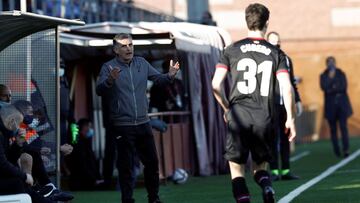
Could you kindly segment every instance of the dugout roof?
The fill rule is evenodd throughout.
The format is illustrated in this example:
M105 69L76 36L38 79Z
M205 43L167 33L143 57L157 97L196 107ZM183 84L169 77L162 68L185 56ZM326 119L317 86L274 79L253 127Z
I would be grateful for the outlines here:
M59 18L42 15L35 14L26 12L14 11L6 11L4 12L0 12L0 52L8 46L22 38L34 33L56 27L59 25L84 25L85 23L81 21Z
M73 45L83 47L102 47L111 46L114 35L120 33L128 33L132 35L134 45L139 47L148 48L175 48L178 50L203 53L210 53L211 46L214 46L213 42L218 42L219 35L223 40L224 44L228 45L231 41L230 37L227 32L222 29L217 27L181 22L141 22L137 23L119 22L103 22L101 23L89 24L85 26L78 26L61 29L60 38L60 42L64 44Z

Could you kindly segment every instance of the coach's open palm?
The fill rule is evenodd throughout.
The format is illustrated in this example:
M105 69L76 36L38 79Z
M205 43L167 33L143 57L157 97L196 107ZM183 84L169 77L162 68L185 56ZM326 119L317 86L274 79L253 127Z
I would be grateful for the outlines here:
M286 129L289 130L290 130L289 138L288 138L290 142L296 137L296 130L295 123L295 119L287 119L286 123L285 124Z
M168 73L170 77L175 77L176 73L179 71L180 67L179 61L178 63L177 61L174 65L173 60L170 60L169 69L169 73Z

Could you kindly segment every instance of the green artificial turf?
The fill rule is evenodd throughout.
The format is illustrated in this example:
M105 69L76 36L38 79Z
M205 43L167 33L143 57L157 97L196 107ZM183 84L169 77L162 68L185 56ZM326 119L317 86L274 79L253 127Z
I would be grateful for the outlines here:
M310 203L333 203L337 202L346 203L360 203L360 157L357 158L337 171L305 191L293 200L293 202ZM188 182L182 185L175 185L170 182L160 187L160 196L164 203L230 203L234 202L232 196L230 184L230 175L219 175L221 176L201 177L193 177L189 178ZM341 158L336 158L333 154L329 139L309 144L304 144L297 146L295 151L292 156L308 150L310 154L297 161L291 163L292 172L302 177L301 179L292 181L278 181L273 184L276 194L277 201L284 196L301 185L320 174L328 168L342 160ZM75 198L72 202L77 203L120 203L120 191L102 191L100 192L74 192ZM252 177L248 175L247 180L252 202L262 202L260 189L254 182ZM137 203L147 203L146 198L146 192L144 188L137 188L134 193L135 198ZM352 152L360 148L360 138L351 138L350 143Z

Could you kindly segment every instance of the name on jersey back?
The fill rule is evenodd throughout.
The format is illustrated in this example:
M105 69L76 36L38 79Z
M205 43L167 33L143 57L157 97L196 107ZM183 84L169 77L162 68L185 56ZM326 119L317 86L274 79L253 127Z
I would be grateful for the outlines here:
M266 55L269 55L271 53L271 49L268 48L268 47L258 44L245 44L241 46L240 47L241 51L244 53L251 51L262 53Z

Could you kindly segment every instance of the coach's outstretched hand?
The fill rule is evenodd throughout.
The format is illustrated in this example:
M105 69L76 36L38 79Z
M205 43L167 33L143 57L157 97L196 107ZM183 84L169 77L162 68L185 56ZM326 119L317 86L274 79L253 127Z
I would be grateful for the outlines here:
M296 137L296 130L295 123L295 119L287 119L286 123L285 124L286 129L289 130L290 130L289 138L288 138L290 142Z
M109 84L111 84L112 85L117 78L118 78L121 71L120 68L115 67L114 69L111 65L110 67L110 73L107 80Z
M179 70L180 69L180 65L179 62L176 62L174 65L173 60L170 60L169 69L169 73L168 73L170 77L173 77L171 78L175 77L175 76Z

